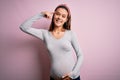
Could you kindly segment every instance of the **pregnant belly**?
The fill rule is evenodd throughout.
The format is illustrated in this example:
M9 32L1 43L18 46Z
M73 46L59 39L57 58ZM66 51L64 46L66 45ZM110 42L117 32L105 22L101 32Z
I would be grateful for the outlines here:
M75 64L75 57L74 59L73 55L69 54L71 55L67 55L59 56L59 58L55 57L56 58L53 58L51 69L51 76L59 77L63 77L62 76L67 74L71 72Z

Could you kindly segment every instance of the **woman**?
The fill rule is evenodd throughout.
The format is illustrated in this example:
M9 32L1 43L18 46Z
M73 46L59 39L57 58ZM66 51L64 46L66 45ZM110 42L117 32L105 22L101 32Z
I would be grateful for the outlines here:
M25 32L30 34L42 40L46 45L50 54L51 58L51 63L52 61L51 68L50 80L80 80L80 68L83 58L83 56L79 47L78 40L77 42L76 36L71 30L71 16L69 8L64 4L60 4L62 5L57 6L54 12L53 13L49 12L42 12L34 16L27 20L23 23L21 24L20 29ZM40 29L36 29L32 27L32 24L39 19L43 17L46 18L50 19L52 14L53 14L51 24L49 30ZM72 48L74 49L76 54L77 60L78 61L75 61L72 50Z

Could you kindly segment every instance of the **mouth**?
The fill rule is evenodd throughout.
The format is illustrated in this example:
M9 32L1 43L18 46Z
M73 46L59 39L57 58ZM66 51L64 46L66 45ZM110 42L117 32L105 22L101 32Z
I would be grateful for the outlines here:
M56 23L61 24L62 22L62 20L56 19L55 21Z

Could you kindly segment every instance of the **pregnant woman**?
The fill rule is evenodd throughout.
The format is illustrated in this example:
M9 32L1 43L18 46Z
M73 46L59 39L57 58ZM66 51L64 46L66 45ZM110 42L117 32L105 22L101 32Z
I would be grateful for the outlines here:
M49 11L39 13L35 15L28 19L20 25L20 29L25 32L38 38L42 40L46 45L48 49L51 59L51 67L50 80L80 80L80 68L83 60L83 56L78 42L77 37L73 31L71 31L71 16L69 8L64 4L60 4L62 5L58 5L54 11L55 12L47 12ZM41 29L37 29L32 27L32 24L39 19L43 17L49 19L53 18L52 19L49 30ZM77 56L74 56L78 59L75 60L72 49L73 51L73 48Z

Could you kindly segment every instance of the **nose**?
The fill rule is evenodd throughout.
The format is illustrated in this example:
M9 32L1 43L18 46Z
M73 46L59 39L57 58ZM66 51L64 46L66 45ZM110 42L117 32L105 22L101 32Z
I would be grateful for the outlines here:
M58 19L62 19L62 16L60 15L59 14Z

